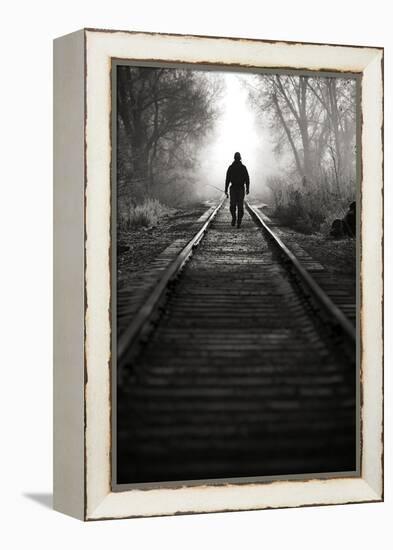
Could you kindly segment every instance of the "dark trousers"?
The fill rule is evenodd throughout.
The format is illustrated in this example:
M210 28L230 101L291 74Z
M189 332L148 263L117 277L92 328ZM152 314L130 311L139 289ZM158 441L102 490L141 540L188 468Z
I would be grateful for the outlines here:
M232 218L235 222L237 217L237 223L240 225L244 212L244 201L245 191L244 186L237 188L231 185L230 192L230 210Z

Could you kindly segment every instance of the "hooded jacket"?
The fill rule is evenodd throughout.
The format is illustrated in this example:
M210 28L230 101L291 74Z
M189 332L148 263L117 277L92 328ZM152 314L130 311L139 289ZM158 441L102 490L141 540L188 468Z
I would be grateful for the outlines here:
M230 182L232 187L239 189L242 189L245 184L247 192L249 192L249 183L250 185L249 175L246 166L242 164L241 160L235 160L228 168L226 176L225 187L225 193L227 193Z

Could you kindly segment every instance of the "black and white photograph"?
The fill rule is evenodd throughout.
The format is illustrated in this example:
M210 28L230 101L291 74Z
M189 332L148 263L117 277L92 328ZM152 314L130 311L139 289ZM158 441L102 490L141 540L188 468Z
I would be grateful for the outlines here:
M359 475L360 454L359 373L359 266L360 96L359 75L348 73L227 69L211 66L172 65L112 60L112 398L112 482L116 491L133 484L151 484L321 478Z
M393 77L391 66L393 38L387 3L331 0L327 3L200 0L194 4L178 0L132 2L59 1L54 3L20 0L3 3L1 114L3 259L2 451L2 523L0 546L7 549L105 550L129 545L138 550L261 550L327 550L389 548L393 506L392 445L392 375L393 339L388 336L393 322L392 239Z

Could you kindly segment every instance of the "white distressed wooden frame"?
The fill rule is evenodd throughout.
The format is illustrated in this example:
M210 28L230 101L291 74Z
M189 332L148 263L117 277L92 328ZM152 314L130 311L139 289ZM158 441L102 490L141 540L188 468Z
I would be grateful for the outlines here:
M383 499L383 329L382 325L383 273L382 243L383 235L383 48L374 48L261 41L255 40L90 30L86 29L55 40L54 90L55 180L55 277L54 456L54 508L84 520L299 506L379 501ZM362 73L361 100L362 115L361 134L362 150L361 219L361 327L362 339L361 362L361 477L279 481L239 484L185 486L181 488L136 489L119 492L111 492L110 348L110 179L111 145L110 141L111 85L110 74L112 58L225 65L236 67L256 67L355 72Z

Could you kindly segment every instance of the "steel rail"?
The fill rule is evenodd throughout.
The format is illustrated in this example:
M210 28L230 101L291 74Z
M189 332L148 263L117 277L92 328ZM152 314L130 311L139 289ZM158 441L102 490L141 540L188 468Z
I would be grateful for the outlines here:
M271 241L277 246L279 250L298 276L303 286L308 290L309 294L323 309L330 319L334 327L339 329L344 335L347 340L351 345L352 353L354 353L356 341L356 330L343 313L332 301L306 269L304 268L296 257L266 223L257 209L246 202L246 207L256 223L260 226Z
M199 244L213 220L225 201L225 195L209 216L203 225L174 259L163 272L158 282L143 304L137 312L133 320L119 337L117 343L117 355L118 367L124 358L128 358L128 352L133 346L142 336L146 328L151 322L153 317L157 310L168 287L176 278L185 264L191 256L195 247Z

